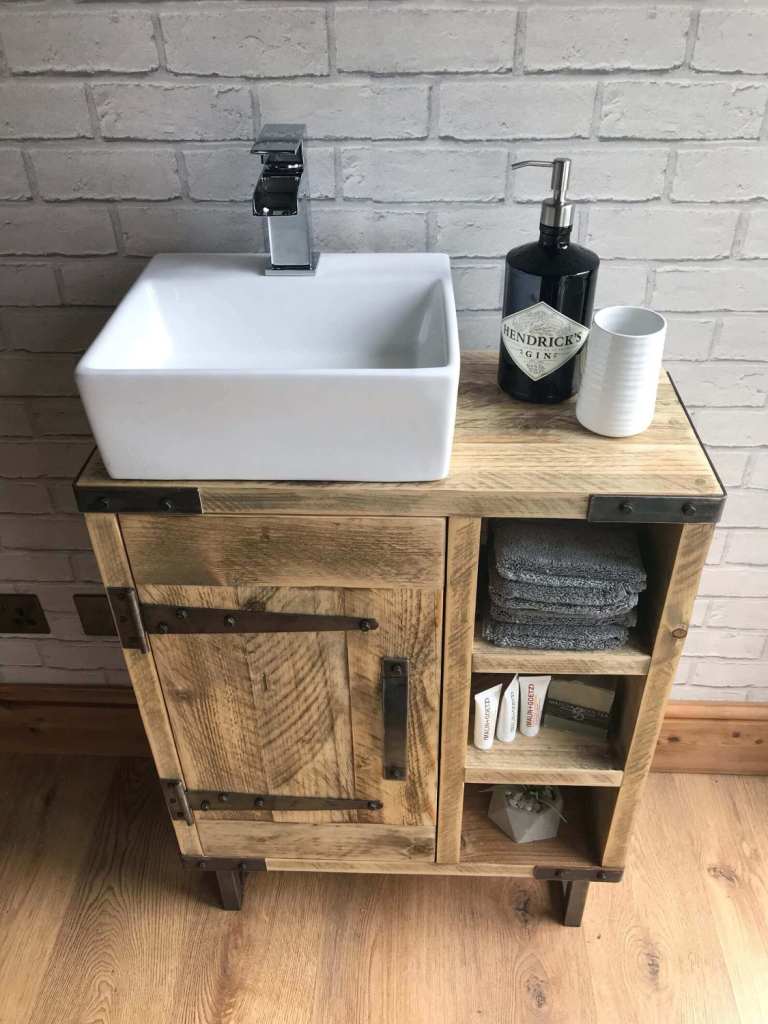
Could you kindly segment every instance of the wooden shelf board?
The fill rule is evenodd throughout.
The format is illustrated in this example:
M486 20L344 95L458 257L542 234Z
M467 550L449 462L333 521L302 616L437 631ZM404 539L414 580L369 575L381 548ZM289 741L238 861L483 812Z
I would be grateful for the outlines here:
M539 650L524 648L507 648L494 646L476 633L473 645L472 670L479 673L520 672L547 673L551 674L566 673L601 675L645 675L649 670L651 657L639 640L632 636L626 645L614 650L596 651Z
M512 743L502 743L497 740L491 750L482 751L470 744L467 748L465 764L465 782L470 783L508 783L618 787L622 784L623 775L606 740L545 724L537 737L527 737L519 733Z
M588 794L577 788L565 789L564 814L568 820L562 823L558 835L553 839L519 844L515 843L486 816L491 794L472 787L465 787L460 860L461 865L477 865L519 868L522 873L528 873L534 866L569 867L592 867L598 865L592 846Z

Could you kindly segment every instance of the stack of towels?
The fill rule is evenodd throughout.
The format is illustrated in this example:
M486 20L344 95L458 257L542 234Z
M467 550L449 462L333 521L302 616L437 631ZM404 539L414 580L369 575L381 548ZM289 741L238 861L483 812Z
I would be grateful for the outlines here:
M489 612L483 624L483 637L497 646L573 650L600 650L617 648L627 642L630 627L636 625L638 596L648 583L635 530L629 527L597 526L583 521L541 520L498 520L493 523L489 547Z

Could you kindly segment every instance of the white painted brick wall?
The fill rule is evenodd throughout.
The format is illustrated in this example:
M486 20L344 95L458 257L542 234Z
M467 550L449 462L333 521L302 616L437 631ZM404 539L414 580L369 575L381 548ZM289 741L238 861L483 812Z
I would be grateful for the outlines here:
M353 82L342 80L332 83L274 83L261 86L257 92L263 122L300 122L306 124L310 135L316 138L342 139L349 138L377 139L423 138L428 132L428 88L421 84L401 84Z
M551 6L541 5L528 10L525 55L525 68L532 71L591 70L614 71L623 69L644 70L670 69L680 66L684 57L691 12L686 7L628 6L624 8L576 7L553 10Z
M28 150L41 197L48 200L89 199L170 199L180 196L180 185L175 154L172 150L153 147L138 147L116 146L98 148L89 146L68 150L59 147Z
M50 638L0 638L0 680L17 682L98 683L125 681L115 643L86 642L74 616L72 593L99 591L97 570L72 502L70 483L90 448L87 424L72 385L72 366L154 251L253 250L263 246L261 225L250 216L248 201L259 167L248 146L262 123L271 120L306 121L316 242L325 251L440 250L452 255L462 343L466 347L496 347L504 253L536 235L537 201L545 193L545 173L508 170L511 161L568 156L574 160L571 194L578 201L575 235L602 255L597 303L649 303L669 316L668 363L731 494L710 557L675 691L683 698L768 699L768 0L632 3L393 0L270 0L261 3L156 1L152 3L0 0L0 581L3 589L38 592L54 629Z
M158 54L153 38L153 25L148 11L124 9L120 10L76 12L70 11L48 12L43 27L39 15L34 10L16 14L4 12L2 20L2 37L6 61L11 71L22 73L61 72L147 72L158 68Z
M381 74L437 72L494 72L512 70L514 63L517 12L515 7L484 9L480 3L471 9L407 9L400 5L370 5L338 6L335 17L336 59L338 70Z
M266 4L254 4L248 7L234 9L226 5L221 8L203 6L160 15L168 69L173 72L223 76L276 77L307 75L326 75L328 71L328 53L325 12L320 4L314 7L271 6Z
M93 85L92 90L96 112L103 137L109 139L181 139L187 140L249 139L253 132L251 96L247 88L230 84L140 84L126 83Z

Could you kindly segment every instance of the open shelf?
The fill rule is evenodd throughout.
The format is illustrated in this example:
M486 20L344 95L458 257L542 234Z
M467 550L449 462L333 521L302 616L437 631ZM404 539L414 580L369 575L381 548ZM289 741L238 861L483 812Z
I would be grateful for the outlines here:
M564 789L564 814L567 820L561 823L558 835L552 839L519 844L514 842L486 816L491 795L478 787L465 785L460 858L462 864L496 866L508 869L511 874L517 867L521 872L532 870L532 866L575 867L591 867L599 864L594 847L592 829L592 810L589 790L576 787Z
M623 773L607 739L587 735L574 731L553 727L544 723L537 737L527 737L519 733L512 743L503 743L496 740L492 749L483 752L470 744L467 748L465 764L465 782L470 783L506 783L619 787L622 783Z
M478 624L472 650L472 672L479 673L525 672L544 674L641 675L647 674L652 658L638 638L631 634L627 644L614 650L600 651L541 650L535 649L498 647L481 638Z

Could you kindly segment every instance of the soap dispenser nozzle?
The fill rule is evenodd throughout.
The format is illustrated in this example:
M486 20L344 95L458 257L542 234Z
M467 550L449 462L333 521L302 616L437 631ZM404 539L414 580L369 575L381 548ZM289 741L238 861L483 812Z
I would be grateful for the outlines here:
M561 228L569 227L572 223L573 208L572 204L566 201L566 193L569 181L571 160L566 158L556 158L551 161L541 161L531 160L518 162L511 165L512 169L530 166L548 168L552 169L551 182L552 196L544 200L542 204L540 223L548 227Z

